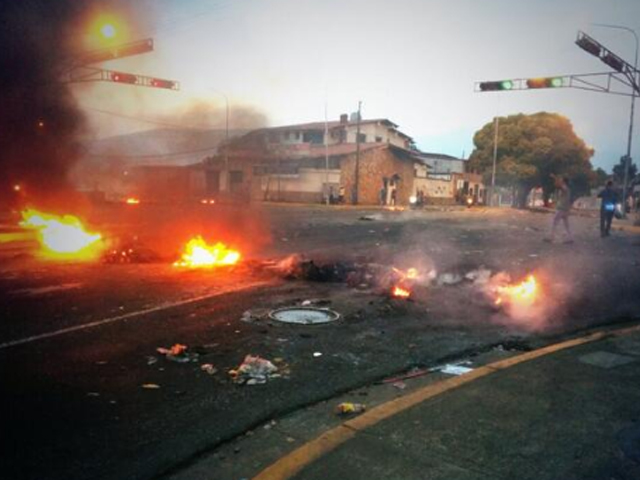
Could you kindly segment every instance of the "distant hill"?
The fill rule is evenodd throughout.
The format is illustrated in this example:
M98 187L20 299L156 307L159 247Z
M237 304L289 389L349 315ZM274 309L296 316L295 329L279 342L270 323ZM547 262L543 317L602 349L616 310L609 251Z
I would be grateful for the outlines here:
M111 160L118 159L130 164L140 164L184 165L199 162L204 158L215 153L219 144L225 140L225 131L219 129L201 130L162 128L129 134L110 137L85 143L85 159L90 161ZM244 129L229 130L229 139L240 136L250 131Z

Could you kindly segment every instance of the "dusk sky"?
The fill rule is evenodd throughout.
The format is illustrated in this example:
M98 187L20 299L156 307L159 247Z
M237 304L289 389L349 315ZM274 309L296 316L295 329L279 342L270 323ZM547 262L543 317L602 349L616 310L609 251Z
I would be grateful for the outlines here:
M363 118L389 118L415 139L420 150L456 155L471 154L473 133L494 116L543 111L556 112L570 118L578 135L595 149L594 165L609 169L626 151L631 98L569 89L482 93L474 93L474 82L481 81L610 71L609 67L574 45L578 30L583 30L633 64L635 41L631 33L592 25L598 23L622 25L640 31L640 0L393 0L148 0L135 2L137 18L129 22L129 39L153 36L156 51L142 56L105 63L104 67L181 81L181 90L177 92L104 83L73 87L92 124L92 136L101 137L159 127L142 119L189 126L224 127L224 92L231 101L231 126L258 126L255 119L239 119L233 114L248 108L262 114L270 126L325 120L325 104L329 119L337 119L341 113L353 112L361 99ZM210 118L184 115L190 106L203 101L212 105ZM640 127L638 123L631 156L640 159ZM133 120L99 112L95 109L138 118Z

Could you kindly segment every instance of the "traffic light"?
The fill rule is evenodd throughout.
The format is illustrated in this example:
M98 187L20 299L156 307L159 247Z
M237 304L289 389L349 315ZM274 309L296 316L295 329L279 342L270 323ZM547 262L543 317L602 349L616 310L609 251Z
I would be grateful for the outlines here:
M528 89L551 88L557 88L563 86L563 79L560 77L548 77L546 78L538 78L528 79L526 82Z
M111 80L115 82L122 83L133 84L137 83L138 79L136 75L127 73L119 72L111 72Z
M168 80L154 78L150 80L150 86L160 88L170 89L174 89L176 86L176 82Z
M150 37L146 39L101 49L85 53L78 57L77 62L80 65L87 65L135 55L142 54L153 51L154 47L153 41Z
M579 35L575 43L581 48L591 54L598 57L600 56L602 50L602 46L596 41L592 38L582 32L579 32Z
M615 70L619 72L623 72L625 63L621 58L611 52L607 52L601 59L604 63L608 65Z
M478 85L481 91L493 91L512 90L514 86L513 81L509 80L505 80L501 81L496 81L482 82Z

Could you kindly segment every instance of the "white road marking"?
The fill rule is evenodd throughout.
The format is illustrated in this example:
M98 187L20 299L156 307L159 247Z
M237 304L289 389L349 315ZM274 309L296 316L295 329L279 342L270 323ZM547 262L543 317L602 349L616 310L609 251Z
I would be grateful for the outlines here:
M35 296L63 290L67 290L79 288L84 284L80 283L68 283L66 284L54 285L36 288L28 288L16 290L8 292L11 296L12 295Z
M0 343L0 350L41 340L62 335L92 328L132 318L142 316L159 311L194 303L210 298L224 294L231 293L268 285L273 282L263 281L244 285L239 288L231 288L219 290L215 292L183 300L164 304L150 308L124 314L113 317L98 320L88 323L69 327L54 331L23 338Z

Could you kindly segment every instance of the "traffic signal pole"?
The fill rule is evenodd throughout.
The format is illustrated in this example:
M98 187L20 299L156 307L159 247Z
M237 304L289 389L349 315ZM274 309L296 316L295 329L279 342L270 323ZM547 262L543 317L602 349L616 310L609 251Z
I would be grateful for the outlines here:
M594 24L598 26L621 29L633 33L636 44L634 64L630 64L585 33L580 31L575 43L582 49L594 56L598 57L601 61L611 67L613 71L601 73L577 74L550 77L477 82L474 88L476 92L507 91L549 88L574 88L626 96L631 96L630 118L626 153L624 160L623 201L626 206L629 178L629 169L631 161L631 155L636 97L640 95L640 72L638 68L639 38L635 31L627 27L615 25ZM494 187L497 144L497 124L496 122L494 145L494 162L492 176L492 195ZM625 217L627 208L623 208ZM618 90L622 86L624 91Z
M175 90L180 90L180 82L124 72L115 71L93 66L98 63L147 53L154 50L154 43L152 38L145 39L82 53L66 60L64 70L60 80L64 83L75 83L99 81L106 81L132 85Z
M625 159L623 191L623 205L625 206L623 209L623 215L626 216L626 204L629 181L628 177L631 160L631 154L633 134L635 101L637 95L635 89L634 89L631 101L630 116L626 158ZM638 54L639 42L638 37L634 30L628 29L634 36L636 45L635 53L634 66L636 81L636 85L640 84L640 79L639 81L640 74L637 69L638 65Z

